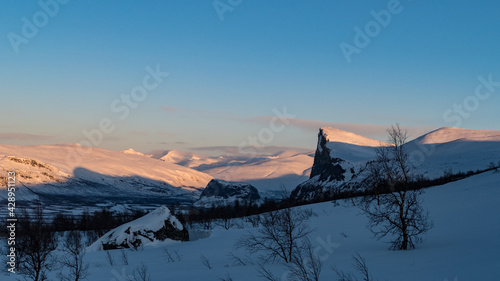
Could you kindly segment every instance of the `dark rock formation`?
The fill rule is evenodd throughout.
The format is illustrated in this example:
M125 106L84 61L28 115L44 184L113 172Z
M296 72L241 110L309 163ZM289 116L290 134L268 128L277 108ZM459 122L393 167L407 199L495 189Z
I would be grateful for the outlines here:
M310 179L298 185L291 193L291 198L298 200L310 200L315 198L331 196L332 191L332 187L338 187L344 185L346 178L345 179L346 170L344 167L351 166L347 162L340 158L332 157L331 149L328 146L333 144L330 143L324 133L321 127L318 134L318 143L314 158L314 162L311 170Z
M145 229L131 232L130 227L123 232L129 235L129 238L121 241L113 240L106 242L102 242L102 249L107 250L129 248L137 248L143 245L143 238L145 238L152 242L155 240L163 241L167 239L182 241L189 241L189 235L188 230L184 228L180 230L173 226L171 222L166 219L164 227L156 231ZM114 234L112 233L108 237L112 238L110 237Z
M89 247L92 250L104 250L128 248L136 248L151 242L158 241L163 241L167 239L182 241L189 241L189 234L186 228L178 221L176 217L172 215L167 207L160 207L149 214L120 226L110 231L100 238Z
M232 198L245 200L250 201L255 201L260 199L259 193L255 187L247 183L231 182L226 181L218 179L212 179L208 184L201 194L200 199L208 197L217 197L225 199Z
M340 164L344 161L339 158L332 158L330 149L326 145L328 142L326 138L323 133L323 129L320 128L318 135L318 146L315 153L314 161L311 172L310 178L313 178L319 174L319 181L330 181L335 180L340 181L344 180L344 175L345 171Z

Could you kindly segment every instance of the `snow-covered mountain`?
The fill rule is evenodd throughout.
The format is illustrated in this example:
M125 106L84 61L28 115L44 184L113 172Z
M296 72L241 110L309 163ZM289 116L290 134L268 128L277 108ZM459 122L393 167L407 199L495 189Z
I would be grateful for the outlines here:
M246 182L256 187L264 197L275 197L280 195L282 187L289 189L308 179L313 162L312 153L307 153L292 151L286 151L268 156L262 156L248 159L247 161L231 162L226 163L222 166L209 169L202 171L214 177L230 181L242 182Z
M8 171L15 171L18 190L16 195L18 200L31 200L35 198L55 199L62 196L67 200L76 199L97 200L97 197L128 198L127 200L141 200L148 197L152 199L161 200L167 198L189 200L197 198L200 193L194 192L205 187L212 177L204 173L185 167L132 153L125 153L98 148L83 147L77 144L61 144L57 145L26 146L0 145L0 167L3 171L2 176L6 175ZM6 188L0 191L0 198L6 198Z
M189 168L198 169L205 165L209 165L223 161L222 157L210 157L206 155L196 153L192 153L184 152L177 150L168 150L166 154L159 158L161 160L166 162L184 166Z
M419 173L429 178L436 178L443 175L444 171L453 172L452 173L486 169L491 163L498 164L500 160L500 131L474 130L448 127L444 127L418 137L407 144L407 150L411 160Z
M478 130L457 128L451 127L443 127L441 128L423 135L412 141L421 144L434 144L447 143L455 141L483 141L487 142L489 141L496 142L500 141L500 131Z
M152 153L154 157L167 162L176 164L191 168L208 174L214 178L235 182L246 182L256 187L264 197L273 197L280 196L281 188L284 187L289 189L308 179L313 162L312 152L302 152L291 150L287 150L271 155L259 155L252 157L241 155L224 155L213 157L197 153L191 153L174 150Z
M306 181L300 184L292 191L291 196L297 199L304 200L322 196L340 189L356 188L356 184L363 179L359 176L365 168L368 161L376 157L375 148L381 146L387 146L389 144L352 133L337 129L327 127L319 128L317 149L315 153L313 165L311 169L310 178Z
M4 171L0 178L3 182L8 171L17 171L18 200L44 200L81 201L83 205L87 201L117 201L125 200L128 204L136 201L145 202L165 200L191 202L198 199L200 192L213 177L235 182L247 182L256 187L263 197L272 197L281 196L280 191L282 187L293 187L308 179L313 159L309 153L286 151L273 155L250 157L230 155L217 157L212 157L201 154L171 150L162 155L145 154L129 149L119 152L96 148L83 147L77 144L60 144L56 145L25 146L0 145L0 168ZM0 200L7 197L6 189L0 189Z
M133 148L129 148L129 149L121 151L123 153L127 154L138 155L146 157L151 157L153 156L149 154L145 154L134 150Z
M3 171L0 181L5 183L7 171L16 171L18 189L16 195L19 200L56 200L61 202L70 201L98 201L108 197L113 202L118 198L119 203L172 201L192 202L198 199L200 192L212 178L235 182L246 182L255 187L262 197L279 197L282 187L289 189L296 187L292 195L298 198L304 198L341 188L357 188L357 184L363 180L363 172L368 161L375 159L375 147L389 145L383 142L333 128L321 128L318 137L318 144L314 157L309 153L294 151L284 151L276 154L253 157L234 155L215 157L172 150L162 155L146 155L130 149L120 152L69 144L30 146L0 145L0 167ZM492 163L498 164L500 160L500 131L471 130L445 127L416 138L405 145L417 173L431 179L438 178L446 172L454 173L485 169ZM0 199L5 199L7 195L6 188L0 190Z
M491 163L498 164L500 160L500 131L494 131L474 130L444 127L421 136L407 143L405 148L416 174L422 175L431 180L450 172L455 173L487 169ZM340 190L357 189L365 177L364 173L368 161L375 159L375 148L381 146L388 146L389 144L344 131L327 127L319 129L318 142L310 179L298 185L292 193L293 197L300 199L312 198Z

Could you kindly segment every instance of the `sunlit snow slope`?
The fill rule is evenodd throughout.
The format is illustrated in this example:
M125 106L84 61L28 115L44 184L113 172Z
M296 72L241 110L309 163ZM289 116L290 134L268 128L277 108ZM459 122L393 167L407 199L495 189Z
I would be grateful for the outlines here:
M76 144L61 144L57 145L29 146L0 145L0 168L5 172L14 170L17 174L18 187L25 187L32 191L33 195L49 194L92 196L90 195L111 196L130 195L134 193L142 195L152 194L177 195L205 187L212 177L204 173L185 167L135 154L130 154L98 148L82 147ZM0 192L0 197L5 197L5 192Z
M282 187L289 189L293 188L298 184L308 179L311 167L313 163L313 157L308 153L303 153L292 151L286 151L270 156L263 156L247 163L239 164L235 164L229 163L220 167L204 170L204 172L214 177L229 181L247 182L255 186L264 197L269 196L275 196L280 192Z

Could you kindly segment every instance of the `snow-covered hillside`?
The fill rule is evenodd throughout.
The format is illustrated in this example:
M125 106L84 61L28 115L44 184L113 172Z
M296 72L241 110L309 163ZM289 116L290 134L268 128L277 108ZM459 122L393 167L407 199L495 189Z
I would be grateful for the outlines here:
M496 164L500 163L500 131L493 131L462 129L458 128L444 127L431 132L415 139L407 144L407 150L411 160L416 168L418 172L432 179L443 175L445 171L450 171L454 173L485 169L492 163Z
M420 144L435 144L446 143L454 141L485 141L500 142L500 131L476 130L470 129L466 129L450 127L443 127L441 128L423 135L415 139L414 141Z
M77 144L61 144L57 145L27 146L0 145L0 167L4 172L15 171L17 175L17 184L20 190L19 195L28 194L35 196L47 196L54 195L65 196L69 198L76 195L90 198L94 196L106 196L111 197L134 196L178 196L187 195L194 191L205 187L212 177L204 173L185 167L136 154L124 153L97 148L82 147ZM0 198L5 198L6 190L2 189L0 193ZM18 200L32 198L19 196ZM32 192L23 191L24 187ZM78 151L89 151L84 153Z
M323 134L325 135L327 141L330 142L344 143L349 144L361 146L374 147L379 146L386 143L373 139L369 138L350 132L334 128L328 127L322 127Z
M362 173L366 168L366 163L376 157L376 147L390 145L377 140L367 138L353 133L327 127L319 128L317 147L309 179L301 183L292 191L291 196L296 199L301 200L307 200L318 197L329 196L333 192L342 191L355 188L363 179Z
M330 151L330 158L339 158L352 163L361 161L365 161L374 157L375 153L374 147L390 145L387 143L369 138L349 132L329 127L321 127L322 137L325 142L324 146ZM322 149L323 145L318 142L318 149ZM322 142L321 137L317 141Z
M409 157L409 163L413 168L413 175L422 175L432 180L442 176L446 173L466 172L487 169L491 164L500 165L500 131L473 130L445 127L426 134L408 142L404 147ZM318 137L318 145L316 151L310 179L302 183L292 192L292 196L302 200L330 194L332 192L360 188L359 184L364 180L367 162L376 158L376 148L380 146L388 146L389 144L333 128L321 128Z
M131 148L121 151L122 153L129 154L138 155L146 157L152 157L152 155L148 154L146 154L136 151L132 148Z
M158 159L162 160L167 162L176 164L195 169L200 168L200 166L209 165L220 162L222 159L222 157L209 157L209 156L197 153L192 153L184 152L177 150L170 150L163 156Z
M369 271L377 280L394 281L449 281L470 280L493 281L500 280L500 256L497 251L500 247L500 206L498 200L500 196L500 173L488 172L456 182L427 189L423 195L424 205L428 210L435 226L424 236L423 243L417 245L416 249L405 251L390 251L386 243L390 238L379 241L372 238L370 231L365 227L366 219L357 208L352 206L349 201L339 200L336 205L329 202L299 207L300 210L311 208L314 214L307 223L316 230L309 236L316 252L321 258L324 264L319 280L338 280L330 266L334 266L346 272L356 272L352 265L352 256L358 253L365 258ZM104 252L89 252L84 259L91 264L89 280L124 280L141 264L145 264L152 280L167 280L171 281L192 280L221 280L230 276L232 280L245 281L265 280L259 277L257 255L250 255L243 249L235 249L235 243L247 233L258 231L248 223L241 222L245 229L234 228L226 230L219 226L214 229L208 238L187 242L176 242L154 243L138 251L125 250L128 256L128 264L124 264L121 260L122 253L118 249L109 251L116 264L110 265ZM286 277L288 273L284 263L278 262L264 265L279 278ZM180 258L169 262L165 254L165 249L178 254ZM247 261L245 265L239 264L229 254L237 255ZM1 276L2 281L16 280L19 275ZM49 278L56 278L57 271L49 273ZM203 258L207 260L211 268L204 265Z
M308 179L313 162L312 152L300 152L291 150L287 150L271 155L259 155L252 157L241 155L223 155L216 157L212 157L197 153L191 153L174 150L169 151L153 153L155 157L164 161L188 167L208 174L214 178L236 182L247 182L256 187L264 197L274 197L281 196L280 192L283 187L290 189L302 182Z
M220 167L204 170L204 172L214 177L229 181L246 182L256 187L264 197L275 197L279 195L282 187L290 190L298 184L308 179L313 162L313 158L310 153L304 153L292 151L286 151L270 156L262 156L243 163L229 163Z

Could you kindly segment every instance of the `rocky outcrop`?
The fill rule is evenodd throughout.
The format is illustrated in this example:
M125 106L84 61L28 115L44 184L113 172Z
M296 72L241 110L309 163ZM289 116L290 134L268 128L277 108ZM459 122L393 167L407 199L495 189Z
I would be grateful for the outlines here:
M310 177L311 179L319 175L319 181L333 181L331 180L341 181L345 179L344 175L345 171L340 164L344 161L339 158L331 158L331 150L326 145L328 142L326 136L324 135L323 128L320 128L318 135L318 145L315 154L314 161L311 172Z
M93 243L87 250L92 251L129 248L137 248L153 242L164 241L168 239L180 241L189 241L189 233L177 219L176 217L171 214L168 208L163 206L144 216L135 220L120 226L110 231Z
M318 142L313 165L311 170L310 179L298 185L291 193L291 198L300 201L309 200L313 200L317 198L330 198L333 194L358 188L359 175L363 170L366 165L366 161L362 159L365 154L369 158L373 155L372 150L372 140L347 132L330 128L320 128L318 135ZM342 154L342 158L336 156Z
M253 202L257 201L261 198L257 189L253 186L247 183L226 181L218 179L212 179L207 185L201 194L199 200L195 204L199 206L202 205L223 204L225 205L232 202L237 201L242 201Z

